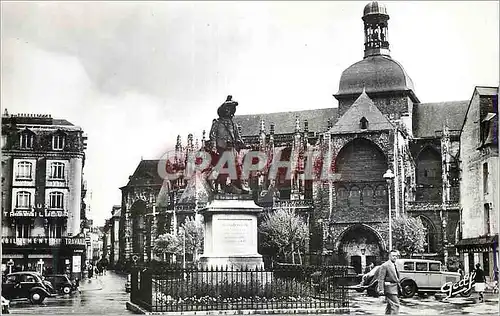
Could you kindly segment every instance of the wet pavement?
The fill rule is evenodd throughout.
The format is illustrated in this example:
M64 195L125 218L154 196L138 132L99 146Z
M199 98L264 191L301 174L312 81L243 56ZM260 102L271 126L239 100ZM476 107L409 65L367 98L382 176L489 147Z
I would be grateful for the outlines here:
M10 310L11 314L34 315L69 315L73 314L84 315L132 315L130 311L126 310L126 303L129 299L129 293L126 293L124 288L126 277L108 270L107 274L91 280L83 280L80 285L80 293L75 293L71 295L47 298L42 305L33 305L27 301L11 302ZM410 299L401 299L400 315L498 315L498 294L485 293L485 302L477 303L477 294L473 293L471 297L467 298L458 297L443 301L436 300L434 296L424 298L416 296ZM384 298L369 297L364 293L358 293L350 290L350 310L352 315L379 315L384 314L385 308Z
M409 299L400 298L401 303L400 312L401 315L498 315L499 304L498 301L498 294L488 293L485 294L485 302L478 302L476 293L473 293L470 297L466 298L458 297L449 299L445 301L439 301L433 296L424 297L424 298L416 296ZM365 293L358 293L352 290L350 293L350 308L351 314L358 315L381 315L385 313L385 297L376 298L367 296Z
M127 276L117 274L109 270L106 275L99 276L90 280L82 280L80 284L80 293L76 292L71 295L61 295L45 299L42 305L34 305L27 301L22 301L10 302L10 314L35 315L69 315L73 314L86 315L122 315L133 314L126 309L126 303L129 299L129 293L126 293L124 287Z

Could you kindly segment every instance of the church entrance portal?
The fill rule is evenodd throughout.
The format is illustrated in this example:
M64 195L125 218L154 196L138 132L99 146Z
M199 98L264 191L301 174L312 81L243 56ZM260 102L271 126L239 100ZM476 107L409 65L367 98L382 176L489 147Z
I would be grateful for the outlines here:
M383 244L379 234L369 227L364 225L355 225L346 229L341 235L338 249L339 253L347 264L353 266L357 273L364 273L365 268L372 262L376 265L382 263L384 252Z

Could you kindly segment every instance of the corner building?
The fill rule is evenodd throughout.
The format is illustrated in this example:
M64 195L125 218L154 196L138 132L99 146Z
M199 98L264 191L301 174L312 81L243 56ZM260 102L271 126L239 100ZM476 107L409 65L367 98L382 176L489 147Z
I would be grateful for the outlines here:
M47 273L67 273L75 277L81 278L82 263L85 262L85 239L81 234L81 228L85 220L83 200L86 190L86 186L82 176L85 158L86 140L82 129L63 119L55 119L48 115L25 114L9 115L7 111L2 116L2 264L11 267L12 271L26 270Z

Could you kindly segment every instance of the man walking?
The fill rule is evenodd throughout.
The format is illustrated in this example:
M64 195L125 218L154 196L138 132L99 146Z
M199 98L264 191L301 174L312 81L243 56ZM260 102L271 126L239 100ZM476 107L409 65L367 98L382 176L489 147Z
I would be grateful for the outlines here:
M399 306L400 304L398 296L399 280L399 273L396 267L395 263L400 253L396 250L391 250L389 256L389 260L382 264L379 269L378 284L378 295L385 295L387 304L385 314L399 314Z

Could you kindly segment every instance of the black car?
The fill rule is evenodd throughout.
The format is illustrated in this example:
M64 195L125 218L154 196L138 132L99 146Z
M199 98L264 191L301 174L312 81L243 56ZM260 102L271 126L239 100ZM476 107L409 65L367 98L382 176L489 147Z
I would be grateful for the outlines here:
M66 274L59 274L57 275L48 275L44 278L52 283L53 286L56 291L61 294L70 294L76 290L77 290L77 288L76 284L71 281Z
M7 275L2 283L2 296L9 300L18 299L29 299L34 304L41 304L45 299L47 297L53 296L48 286L42 279L38 273L34 272L22 271L24 272L15 272Z

